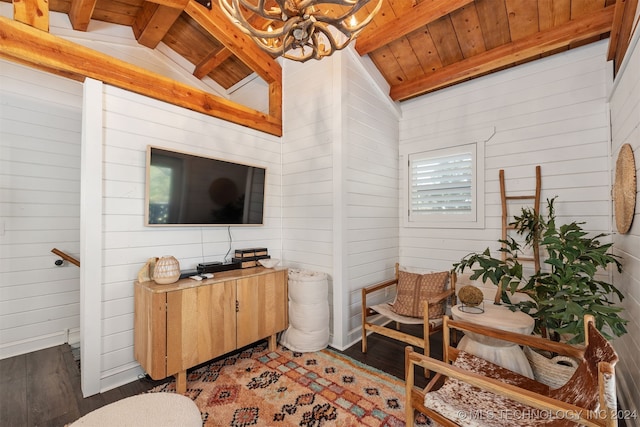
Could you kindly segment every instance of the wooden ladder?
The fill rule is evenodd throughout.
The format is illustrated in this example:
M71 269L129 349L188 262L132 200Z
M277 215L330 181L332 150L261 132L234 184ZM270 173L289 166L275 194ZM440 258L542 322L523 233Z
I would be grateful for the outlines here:
M500 187L502 210L502 248L505 249L509 230L514 230L514 226L508 225L508 200L531 200L532 202L535 215L539 215L540 209L541 175L541 168L538 164L536 167L536 178L535 193L532 195L508 196L506 194L505 177L504 170L499 170ZM533 262L536 273L540 270L540 261L538 241L535 237L532 243L533 257L518 257L518 261ZM495 296L495 304L499 304L502 291L502 286L500 286ZM507 252L502 251L502 260L506 261Z

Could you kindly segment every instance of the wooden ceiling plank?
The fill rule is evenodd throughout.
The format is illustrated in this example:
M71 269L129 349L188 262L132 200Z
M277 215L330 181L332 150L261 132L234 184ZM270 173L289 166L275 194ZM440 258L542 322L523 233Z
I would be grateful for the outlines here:
M361 34L356 40L356 49L361 56L373 51L434 21L472 2L474 0L434 0L429 2L422 2L396 19L391 20L382 25L378 26L376 31Z
M408 80L397 60L387 45L369 54L371 60L373 61L377 68L385 71L384 76L387 82L391 85L397 84L403 82L407 82Z
M89 77L143 95L264 132L278 136L282 136L282 122L281 118L254 110L136 66L75 43L44 33L29 26L0 16L0 51L5 58L31 64L37 67L52 69L67 73Z
M464 59L457 37L454 27L449 16L445 16L431 23L427 26L438 52L438 54L444 67Z
M541 32L493 49L481 54L461 61L413 81L392 86L390 92L391 98L397 101L405 100L491 71L496 68L527 59L561 47L570 43L610 31L613 18L613 5L602 10L579 19L570 21L566 25Z
M475 4L470 4L455 11L450 14L451 19L463 57L470 57L486 51L485 45L482 32L480 28L480 23Z
M538 0L539 30L542 31L549 29L568 22L571 18L571 0Z
M427 28L422 31L415 31L406 36L413 49L424 73L430 73L442 67L442 63L439 56L430 34Z
M602 9L605 7L605 0L571 0L571 19L576 19Z
M108 1L100 0L97 3L92 15L92 19L120 25L132 26L135 19L145 1L140 0L126 1Z
M223 48L216 52L213 52L209 55L202 61L196 65L194 70L193 75L199 79L201 79L204 77L230 57L234 54L227 48Z
M385 3L387 3L393 12L395 17L397 17L401 15L408 10L409 10L418 4L420 2L417 0L386 0Z
M387 45L388 48L395 58L400 68L402 69L405 76L405 81L409 81L424 75L424 73L417 57L411 45L406 37L401 37L401 38Z
M71 6L71 0L49 0L49 10L52 11L64 13L69 13Z
M179 9L183 10L186 6L188 2L188 0L146 0L149 2L155 3L161 5L172 8Z
M476 0L475 4L481 28L487 30L483 32L483 37L486 49L489 50L501 45L511 42L508 17L504 0Z
M505 2L509 19L510 33L512 42L539 32L540 31L538 13L537 2L530 0L525 1L519 0L506 0Z
M178 54L194 65L199 63L208 55L212 52L216 52L224 47L221 43L192 19L184 12L176 21L167 34L163 39L163 43L170 47Z
M26 24L43 31L49 32L49 8L47 0L13 0L13 5L14 19L19 22Z
M139 43L153 50L164 37L181 14L184 8L179 8L171 7L153 2L146 1L136 17L132 26L134 34Z
M193 0L190 0L185 9L186 13L211 34L244 63L261 77L269 84L273 82L279 82L281 85L282 77L282 70L279 64L268 54L262 50L254 43L252 39L243 33L223 14L218 5L214 5L210 11Z
M71 0L71 6L68 14L70 22L74 30L81 31L87 31L87 29L95 8L97 0Z
M375 17L361 32L358 37L359 38L367 37L371 33L377 32L377 28L385 23L395 19L395 13L392 8L389 1L383 1L378 12ZM369 3L364 6L365 11L369 14L374 10L374 6Z

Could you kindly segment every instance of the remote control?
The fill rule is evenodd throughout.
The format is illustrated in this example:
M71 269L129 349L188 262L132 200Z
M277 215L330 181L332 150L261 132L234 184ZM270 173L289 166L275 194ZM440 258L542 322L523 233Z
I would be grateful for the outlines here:
M188 277L193 280L200 281L204 279L200 276L196 275Z
M201 273L201 277L209 279L214 277L214 274L212 273L203 273L202 275Z

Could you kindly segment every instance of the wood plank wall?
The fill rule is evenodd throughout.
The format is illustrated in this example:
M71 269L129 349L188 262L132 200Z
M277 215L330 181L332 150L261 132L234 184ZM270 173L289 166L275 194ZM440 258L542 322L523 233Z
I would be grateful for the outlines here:
M59 267L53 263L58 258L50 249L57 248L75 257L79 257L80 183L80 158L82 87L80 83L0 60L0 196L0 359L68 342L79 342L80 314L80 269L68 262Z
M332 57L325 61L311 61L304 64L288 61L283 64L283 81L288 82L283 89L283 162L282 169L283 221L283 256L291 267L331 273L333 264L333 209L334 141L333 126L335 118L333 98Z
M282 230L282 255L288 267L326 273L329 281L330 337L334 335L334 291L336 284L333 268L335 258L334 249L335 234L334 225L334 175L336 168L334 161L335 139L334 126L336 118L334 100L333 57L322 61L311 61L304 64L289 61L283 62L283 82L287 82L283 89L282 188L283 205Z
M608 105L612 82L611 62L606 62L606 40L466 83L402 104L403 117L400 123L400 152L401 164L416 142L426 147L443 135L495 126L496 134L486 145L485 189L486 225L484 229L431 229L400 226L400 264L437 269L449 267L468 253L490 247L497 249L496 239L500 236L500 203L498 170L505 168L507 187L512 194L528 192L532 187L535 165L542 165L542 199L558 195L556 206L559 222L586 221L585 228L594 233L615 233L611 193L615 160L620 146L625 142L632 143L638 169L640 108L640 52L637 33L633 55L628 61L628 66L618 77L611 101L612 138L610 132ZM640 234L640 200L636 205L635 221L629 235L613 234L615 252L623 257L625 273L609 277L627 295L623 302L629 333L613 342L622 359L617 367L618 395L623 408L637 411L640 392L639 366L637 355L640 350ZM400 191L403 202L406 197L405 187Z
M361 338L361 288L393 277L399 252L398 167L398 147L400 108L386 97L363 69L362 58L344 54L343 77L344 81L343 112L345 132L343 147L345 167L344 177L341 188L344 194L344 204L342 211L345 217L343 240L345 267L343 275L344 291L341 345L344 349ZM378 296L372 296L372 302L376 297L385 298L384 293Z
M640 412L640 360L637 356L640 352L640 195L637 191L634 220L628 233L614 235L614 252L624 260L623 274L614 276L614 284L627 296L622 305L625 309L624 317L630 321L627 327L629 333L620 339L614 341L614 345L620 357L620 361L616 369L620 373L616 378L622 407L630 411ZM611 167L614 174L616 160L621 146L626 143L630 144L634 153L636 169L637 185L640 185L640 78L640 32L636 31L633 40L614 86L611 99L612 152Z
M149 257L171 254L178 259L183 270L194 269L199 262L223 261L230 248L267 247L273 258L280 258L281 199L280 184L280 145L279 138L226 122L109 86L105 86L104 139L104 231L102 301L103 320L102 355L102 388L107 389L131 381L138 367L133 357L133 283L138 271ZM267 168L265 226L207 227L144 227L145 156L147 144L225 160L253 164Z
M397 254L397 158L398 110L381 89L367 76L359 57L348 49L321 61L302 64L285 61L284 68L285 93L284 102L283 171L283 253L288 266L327 273L329 277L331 345L344 349L359 337L360 313L359 290L365 284L384 279L391 275Z
M611 77L611 64L606 62L606 40L566 53L556 55L453 87L402 104L403 115L400 125L400 148L401 170L406 171L406 158L411 152L425 150L456 133L476 134L482 139L487 137L487 129L495 128L495 133L485 145L485 227L478 229L409 227L404 220L406 213L402 214L403 224L400 229L400 258L402 264L433 269L448 269L469 252L499 247L501 210L498 175L501 168L505 170L507 192L512 195L532 194L535 187L535 165L542 165L542 206L546 207L545 199L557 196L556 209L559 222L586 221L586 230L606 233L611 231L611 215L609 145L609 119L606 96ZM406 206L406 183L401 179L401 206Z

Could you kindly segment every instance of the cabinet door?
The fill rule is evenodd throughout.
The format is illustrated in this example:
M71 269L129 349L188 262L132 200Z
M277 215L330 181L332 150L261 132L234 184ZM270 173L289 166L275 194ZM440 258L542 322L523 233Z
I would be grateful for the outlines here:
M153 379L158 380L166 377L166 297L164 293L156 293L135 281L134 288L134 356L144 369Z
M237 344L239 348L277 333L287 328L288 324L287 283L286 269L271 273L237 280L238 311L237 316Z
M236 336L235 281L229 281L180 290L167 292L167 376L187 369L216 357L234 350L236 346Z

